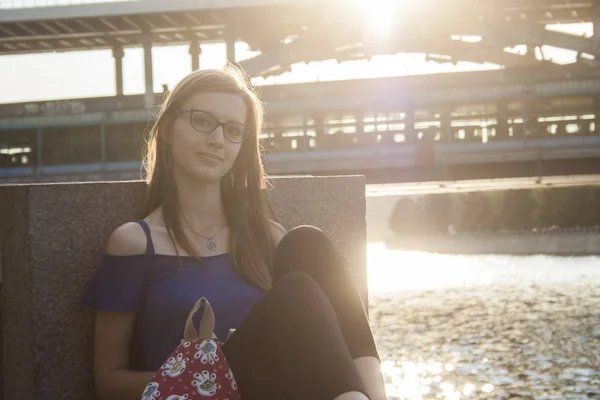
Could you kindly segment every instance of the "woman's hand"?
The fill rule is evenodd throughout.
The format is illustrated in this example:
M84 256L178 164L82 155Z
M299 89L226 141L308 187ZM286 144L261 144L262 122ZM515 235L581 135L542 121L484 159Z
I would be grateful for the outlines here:
M380 361L374 357L361 357L354 360L355 364L368 392L369 398L372 400L385 400L386 398L385 387L381 369Z

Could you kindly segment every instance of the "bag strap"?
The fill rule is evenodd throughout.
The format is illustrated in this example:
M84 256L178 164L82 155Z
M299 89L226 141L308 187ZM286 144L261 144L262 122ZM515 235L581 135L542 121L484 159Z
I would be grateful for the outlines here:
M196 303L188 316L185 327L183 340L189 342L198 340L201 338L213 338L214 336L215 318L213 310L210 304L206 298L202 297ZM200 310L203 305L205 306L204 313L200 322L198 331L195 330L193 319L194 315Z

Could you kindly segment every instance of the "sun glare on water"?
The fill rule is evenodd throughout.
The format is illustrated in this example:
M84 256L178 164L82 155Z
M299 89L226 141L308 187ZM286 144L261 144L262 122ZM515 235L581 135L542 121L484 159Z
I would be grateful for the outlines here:
M420 290L432 290L450 286L462 286L467 271L470 267L469 262L460 257L450 257L415 251L397 251L387 249L384 243L368 243L368 281L370 293L409 292Z

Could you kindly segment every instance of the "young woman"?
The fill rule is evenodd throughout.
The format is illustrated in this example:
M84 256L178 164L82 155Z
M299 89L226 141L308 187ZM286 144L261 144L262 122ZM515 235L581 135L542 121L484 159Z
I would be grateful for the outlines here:
M152 129L146 157L148 192L143 219L120 226L110 235L106 253L84 296L83 304L96 310L94 367L97 392L103 400L138 399L152 377L180 342L188 313L201 296L211 301L216 317L215 334L224 341L233 327L236 331L228 337L223 349L235 376L243 399L385 399L378 355L362 302L342 259L329 239L318 228L300 227L287 233L274 219L264 190L265 184L258 139L263 117L263 106L238 70L230 67L224 71L210 70L196 71L184 78L168 96Z

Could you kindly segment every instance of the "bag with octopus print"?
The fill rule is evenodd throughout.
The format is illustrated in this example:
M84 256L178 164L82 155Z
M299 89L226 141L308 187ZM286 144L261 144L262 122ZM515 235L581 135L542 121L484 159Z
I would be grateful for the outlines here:
M236 381L221 349L222 344L216 341L213 334L215 322L214 313L210 304L205 298L201 298L190 312L185 327L183 340L162 366L160 370L156 372L152 380L146 387L140 400L187 400L202 399L225 400L240 400L240 395L237 389ZM193 325L193 317L203 306L205 309L197 332Z

